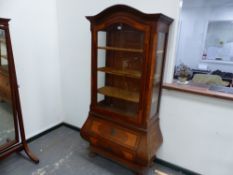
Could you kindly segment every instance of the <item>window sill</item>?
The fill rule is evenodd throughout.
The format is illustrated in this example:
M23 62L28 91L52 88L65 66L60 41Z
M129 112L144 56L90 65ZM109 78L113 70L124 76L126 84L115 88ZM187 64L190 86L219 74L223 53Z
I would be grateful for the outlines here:
M225 64L232 65L233 63L233 61L229 61L215 60L201 60L201 62L206 63L220 64Z
M221 92L213 91L208 89L208 86L203 86L205 87L193 85L186 84L188 85L179 84L175 82L171 83L164 83L162 87L164 89L172 90L177 91L183 92L186 93L196 94L205 96L212 97L220 99L231 100L233 101L233 94L230 94Z

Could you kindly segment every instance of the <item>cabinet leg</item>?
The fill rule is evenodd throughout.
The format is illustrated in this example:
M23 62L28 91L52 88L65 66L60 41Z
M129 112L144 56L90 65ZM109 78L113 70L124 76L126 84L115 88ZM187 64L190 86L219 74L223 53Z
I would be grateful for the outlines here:
M38 164L39 163L39 159L32 153L27 144L24 145L24 150L28 157L36 164Z

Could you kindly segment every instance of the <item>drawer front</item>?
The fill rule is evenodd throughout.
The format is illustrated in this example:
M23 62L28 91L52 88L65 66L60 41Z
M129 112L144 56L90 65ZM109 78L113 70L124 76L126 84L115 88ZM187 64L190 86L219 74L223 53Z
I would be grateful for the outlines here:
M96 146L103 149L104 150L112 154L119 156L121 158L123 158L127 160L134 161L135 159L135 152L132 152L128 150L121 147L115 145L115 144L108 142L104 142L101 140L94 137L90 137L90 141L92 145Z
M124 147L126 147L132 149L136 149L136 148L138 141L138 135L121 127L111 124L107 122L95 120L93 122L92 120L91 129L92 133L106 139Z

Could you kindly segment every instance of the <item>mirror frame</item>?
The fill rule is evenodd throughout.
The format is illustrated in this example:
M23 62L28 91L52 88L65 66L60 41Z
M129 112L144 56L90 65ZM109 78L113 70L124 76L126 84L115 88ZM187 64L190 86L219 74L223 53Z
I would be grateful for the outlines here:
M12 48L9 29L9 23L10 19L0 18L0 29L4 30L5 32L6 46L8 62L9 79L10 83L11 93L12 104L14 120L15 130L15 140L12 141L2 146L0 146L0 160L1 160L7 157L12 154L12 153L17 152L24 150L25 152L32 161L36 163L39 163L39 159L31 152L28 146L25 135L23 120L21 108L20 100L17 81L15 66L14 61Z
M12 71L12 60L10 52L9 54L10 48L8 34L8 28L0 23L0 30L4 31L5 35L6 49L7 55L8 69L9 77L9 81L11 92L11 101L13 116L14 123L15 135L15 139L9 142L2 145L0 145L0 153L6 149L7 148L19 142L18 130L17 117L16 101L14 90L13 80Z

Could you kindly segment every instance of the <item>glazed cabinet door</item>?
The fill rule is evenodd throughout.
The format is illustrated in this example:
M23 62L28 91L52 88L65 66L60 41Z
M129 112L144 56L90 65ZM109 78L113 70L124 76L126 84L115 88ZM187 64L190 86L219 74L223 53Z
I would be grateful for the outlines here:
M160 98L161 94L161 88L163 76L163 70L165 58L166 46L166 40L167 36L166 33L158 32L157 35L157 47L155 50L154 64L154 70L152 88L151 102L150 117L151 117L155 116L159 111Z
M137 28L121 21L110 24L96 30L96 49L96 55L93 60L96 73L93 74L96 81L94 92L96 92L95 101L95 105L96 109L111 117L124 120L128 119L129 120L135 122L139 121L142 106L143 86L145 79L144 71L146 63L147 53L147 48L149 37L147 33L148 29L144 26L138 27Z

